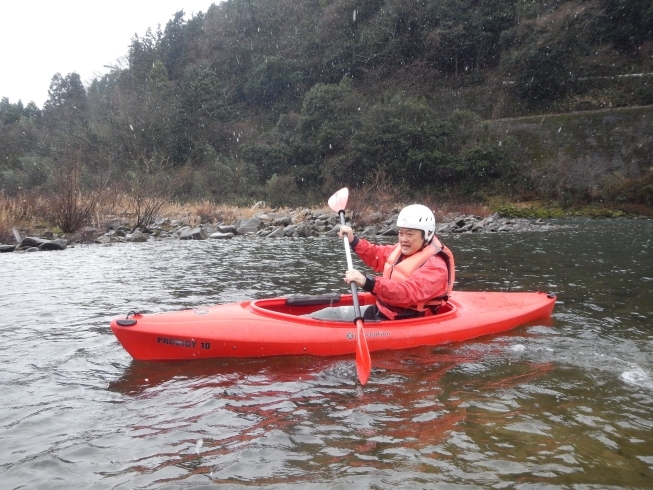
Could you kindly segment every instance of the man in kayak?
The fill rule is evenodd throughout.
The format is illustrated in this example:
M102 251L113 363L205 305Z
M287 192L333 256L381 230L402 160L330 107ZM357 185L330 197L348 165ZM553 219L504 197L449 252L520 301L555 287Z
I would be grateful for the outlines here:
M376 272L383 272L383 276L365 275L357 270L348 270L344 280L349 284L353 282L362 289L372 293L376 298L376 304L364 308L363 317L369 320L381 320L419 317L435 313L440 305L446 301L452 289L455 277L454 259L450 250L435 237L435 218L431 210L424 205L414 204L406 207L401 211L397 219L398 241L397 245L375 245L354 235L350 226L342 226L339 232L341 238L346 235L351 247L364 262ZM313 313L310 317L327 320L352 321L350 308L336 308L329 308Z

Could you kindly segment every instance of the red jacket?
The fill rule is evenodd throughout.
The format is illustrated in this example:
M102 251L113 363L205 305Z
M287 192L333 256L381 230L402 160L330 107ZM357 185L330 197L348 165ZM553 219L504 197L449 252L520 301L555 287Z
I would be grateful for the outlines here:
M448 289L448 270L444 259L437 254L428 259L424 265L411 274L406 281L401 282L377 276L374 280L374 286L372 292L378 300L377 305L382 313L392 319L396 317L399 310L424 302L432 298L445 295ZM364 262L376 272L382 272L389 256L397 245L375 245L363 239L359 238L353 250Z

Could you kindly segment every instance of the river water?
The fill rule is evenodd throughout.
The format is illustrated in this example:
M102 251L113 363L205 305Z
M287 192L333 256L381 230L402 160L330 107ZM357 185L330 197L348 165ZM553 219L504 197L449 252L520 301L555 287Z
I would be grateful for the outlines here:
M563 222L572 227L550 232L443 236L457 258L458 289L496 291L552 290L559 295L553 318L502 334L450 345L374 354L370 382L363 388L357 385L353 358L301 357L154 363L134 362L116 341L109 328L109 320L130 310L168 311L252 298L348 291L341 279L346 265L341 241L334 238L264 240L239 237L229 241L165 241L107 246L80 246L61 252L0 255L0 488L276 488L328 489L461 488L653 488L653 221L577 221Z

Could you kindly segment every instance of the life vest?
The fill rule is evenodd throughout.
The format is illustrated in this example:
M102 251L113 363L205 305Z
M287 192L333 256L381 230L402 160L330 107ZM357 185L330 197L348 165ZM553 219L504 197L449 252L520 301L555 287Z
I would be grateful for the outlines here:
M452 252L445 246L434 236L431 243L414 254L403 259L401 262L397 263L401 255L401 246L398 244L389 256L384 266L383 276L384 278L402 282L407 280L415 271L425 264L428 259L435 255L439 255L444 259L448 272L448 286L445 294L418 304L410 306L409 308L428 314L434 308L441 305L447 301L452 291L455 279L455 264Z

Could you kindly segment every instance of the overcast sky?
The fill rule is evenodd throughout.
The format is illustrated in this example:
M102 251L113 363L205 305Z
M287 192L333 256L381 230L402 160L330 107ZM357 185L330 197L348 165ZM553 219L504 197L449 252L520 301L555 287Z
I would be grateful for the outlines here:
M86 0L10 0L1 3L2 26L0 30L0 97L8 97L13 104L20 99L25 105L33 100L40 108L47 99L50 80L57 71L64 76L77 71L85 85L97 74L109 71L103 66L115 64L117 59L126 56L130 40L134 34L142 36L149 26L154 31L159 23L164 30L166 22L171 19L176 11L183 9L187 20L194 14L207 11L211 3L219 3L218 0L116 0L99 2Z

